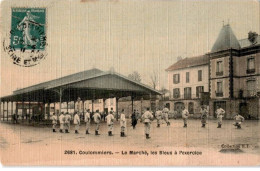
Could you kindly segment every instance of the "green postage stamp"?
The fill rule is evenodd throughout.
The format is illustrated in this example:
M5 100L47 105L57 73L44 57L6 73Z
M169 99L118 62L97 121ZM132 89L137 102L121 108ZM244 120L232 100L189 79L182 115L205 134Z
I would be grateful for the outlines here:
M11 8L11 23L10 40L10 44L5 47L5 51L9 54L12 59L14 64L27 67L37 65L46 55L45 51L46 45L46 8Z

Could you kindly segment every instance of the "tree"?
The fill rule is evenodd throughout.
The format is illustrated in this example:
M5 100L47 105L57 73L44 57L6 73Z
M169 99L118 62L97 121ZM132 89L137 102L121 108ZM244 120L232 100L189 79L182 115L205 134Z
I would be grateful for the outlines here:
M162 93L163 99L165 99L165 95L170 92L169 90L164 87L163 87L158 91Z
M140 82L141 82L141 78L140 74L136 71L132 72L134 73L128 75L128 79L129 78L135 81Z
M151 83L152 86L155 90L157 85L158 79L158 77L156 72L154 70L152 75L150 75Z

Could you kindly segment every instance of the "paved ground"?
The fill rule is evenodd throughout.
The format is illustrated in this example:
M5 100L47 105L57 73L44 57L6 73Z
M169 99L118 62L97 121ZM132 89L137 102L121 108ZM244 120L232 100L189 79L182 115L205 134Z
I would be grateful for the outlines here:
M233 121L224 121L223 128L217 130L217 124L215 120L210 120L205 128L201 128L200 120L189 120L188 124L188 128L182 128L183 124L182 120L170 120L172 126L168 127L164 123L160 128L156 128L156 122L152 122L151 135L151 139L147 140L144 136L144 127L142 123L138 123L137 127L134 131L130 126L130 122L128 119L127 137L121 139L120 134L119 122L116 122L114 128L114 137L107 137L107 127L105 123L102 123L100 130L101 135L97 136L94 135L94 125L91 125L91 135L85 135L85 126L82 124L78 135L74 134L73 125L69 134L53 133L50 126L32 126L17 124L19 125L10 124L2 122L0 126L0 153L2 164L7 165L69 165L253 165L260 164L260 137L259 133L260 129L259 121L245 121L242 126L242 129L237 129L232 125ZM229 152L224 153L219 151L224 148L232 148L227 145L246 144L240 147L241 153ZM89 151L110 151L113 155L97 154L92 154L85 155ZM141 153L131 154L130 156L130 151L141 151ZM72 151L72 154L63 154L67 151ZM181 151L190 152L198 151L196 153L185 153ZM161 154L160 155L160 151L165 151ZM79 154L83 151L85 154Z

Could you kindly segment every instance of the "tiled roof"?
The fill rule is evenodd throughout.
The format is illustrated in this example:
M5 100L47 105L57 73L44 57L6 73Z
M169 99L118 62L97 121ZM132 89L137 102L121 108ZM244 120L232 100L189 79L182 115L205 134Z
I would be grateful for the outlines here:
M240 49L240 45L235 35L232 30L232 29L229 24L225 25L224 25L221 30L216 41L215 42L211 50L211 52L215 52L229 49L231 48L236 49Z
M209 63L208 56L206 55L201 55L203 56L198 56L194 57L186 58L183 59L178 61L166 69L166 71L171 71L185 68L199 66L203 65L207 65Z

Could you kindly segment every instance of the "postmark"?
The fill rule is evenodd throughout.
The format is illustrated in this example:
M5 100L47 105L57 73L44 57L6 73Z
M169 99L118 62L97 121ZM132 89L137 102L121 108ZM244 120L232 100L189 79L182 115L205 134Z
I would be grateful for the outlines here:
M9 55L12 60L14 64L25 67L30 67L38 64L42 60L46 57L47 53L46 52L47 41L46 32L46 8L11 8L11 28L8 40L4 40L3 44L5 52Z

